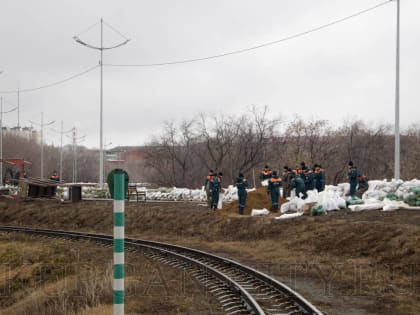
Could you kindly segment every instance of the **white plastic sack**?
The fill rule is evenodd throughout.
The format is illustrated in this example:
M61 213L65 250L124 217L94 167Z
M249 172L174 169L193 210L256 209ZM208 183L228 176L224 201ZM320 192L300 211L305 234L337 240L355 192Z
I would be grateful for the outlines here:
M396 201L390 200L386 198L385 198L383 202L384 203L383 210L386 211L390 211L397 210L401 208L407 207L408 205L402 201Z
M383 204L382 202L379 202L375 203L366 204L356 205L350 205L349 207L352 211L356 211L373 210L378 210L383 208Z
M222 209L223 207L223 193L219 193L219 198L218 202L217 209Z
M303 215L303 212L295 212L297 213L284 214L278 217L275 217L275 219L289 219L299 217Z
M269 213L269 211L268 210L264 208L265 209L252 209L251 214L251 216L257 216L268 215Z
M269 183L268 184L268 179L267 179L263 181L261 181L261 186L267 187Z
M291 203L289 202L285 202L287 203L283 203L280 208L280 212L283 213L285 213L291 210L290 207L291 207Z

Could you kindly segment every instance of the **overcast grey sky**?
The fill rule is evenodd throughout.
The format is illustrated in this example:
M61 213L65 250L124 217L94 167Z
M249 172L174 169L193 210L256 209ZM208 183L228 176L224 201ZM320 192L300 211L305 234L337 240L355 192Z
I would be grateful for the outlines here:
M113 145L141 145L153 134L161 130L163 120L181 121L200 112L226 114L243 113L252 105L268 105L273 115L281 114L286 119L298 114L305 118L322 118L338 124L348 118L360 118L373 123L394 122L396 2L391 2L370 12L311 34L257 50L206 61L157 67L104 67L104 141ZM66 78L99 64L99 52L76 43L72 37L102 19L131 40L126 46L104 52L104 64L145 64L196 58L219 54L280 39L344 17L385 1L382 0L182 0L128 1L80 0L58 1L2 0L0 8L0 70L5 71L0 76L0 91L34 88ZM56 120L55 129L60 129L59 122L63 119L65 130L77 125L79 134L87 136L84 144L90 147L99 147L99 67L61 85L20 94L20 126L30 126L29 120L39 121L43 110L45 122ZM401 125L406 126L420 121L420 109L418 98L420 42L420 0L401 0ZM99 45L100 28L98 24L87 32L80 34L81 39L94 45ZM116 45L123 38L105 26L104 31L104 46ZM4 111L17 104L17 94L3 94L5 100ZM46 142L59 145L59 138L48 126L45 131ZM11 126L17 125L17 113L4 115L4 125Z

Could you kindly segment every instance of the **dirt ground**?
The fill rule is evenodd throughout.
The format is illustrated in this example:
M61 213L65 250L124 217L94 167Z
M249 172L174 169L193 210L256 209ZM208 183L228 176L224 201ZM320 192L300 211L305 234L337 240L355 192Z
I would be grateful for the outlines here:
M276 220L274 214L263 217L238 216L236 204L225 205L223 210L209 210L204 204L180 202L157 202L139 203L131 202L126 204L126 234L131 237L160 240L202 249L238 260L274 276L299 292L326 314L420 314L420 211L399 210L390 212L376 211L352 212L348 210L335 211L319 217L304 216L287 220ZM0 224L7 225L33 226L72 230L112 233L112 201L83 201L79 203L62 203L56 200L38 200L28 201L0 200ZM262 192L258 192L253 196L249 194L249 206L255 201L260 209L269 207L269 197ZM169 304L162 300L161 314L177 314Z

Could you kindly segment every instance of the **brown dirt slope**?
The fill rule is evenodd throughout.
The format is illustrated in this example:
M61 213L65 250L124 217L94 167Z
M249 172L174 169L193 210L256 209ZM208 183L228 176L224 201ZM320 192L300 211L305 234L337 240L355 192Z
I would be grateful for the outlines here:
M304 216L291 220L275 220L272 216L260 217L239 216L233 203L229 209L214 211L195 203L151 203L126 203L126 231L128 236L166 241L207 250L236 259L272 274L300 292L323 311L329 314L420 314L420 211L374 211L352 212L348 210L335 211L319 217ZM0 201L0 224L7 225L38 226L62 229L112 233L112 202L84 201L74 204L62 204L56 201L37 201L28 202ZM262 192L260 198L269 198Z

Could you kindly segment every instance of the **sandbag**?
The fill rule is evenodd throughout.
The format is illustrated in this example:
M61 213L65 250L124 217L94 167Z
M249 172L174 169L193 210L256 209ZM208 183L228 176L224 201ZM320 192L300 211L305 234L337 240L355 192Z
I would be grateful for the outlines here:
M303 215L303 212L295 212L297 213L284 214L280 216L274 218L277 219L289 219L299 217Z
M268 215L270 213L269 210L268 210L264 208L265 209L252 209L251 214L251 216L257 216Z

